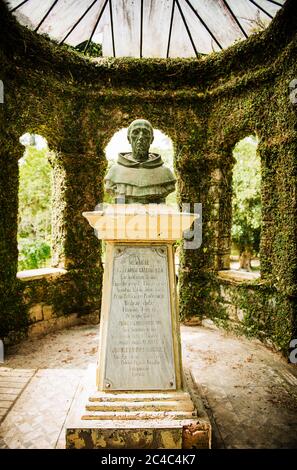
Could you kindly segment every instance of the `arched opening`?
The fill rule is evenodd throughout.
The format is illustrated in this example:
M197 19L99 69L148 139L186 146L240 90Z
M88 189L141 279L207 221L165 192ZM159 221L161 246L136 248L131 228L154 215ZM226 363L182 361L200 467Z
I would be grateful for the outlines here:
M51 201L52 197L52 170L48 158L49 149L46 140L40 135L27 133L20 137L20 143L25 146L24 156L19 160L19 198L18 221L18 271L28 270L49 267L51 264L51 227L52 205Z
M231 252L231 269L236 269L248 272L254 272L260 275L260 259L259 255L261 230L261 163L260 158L257 152L258 140L256 136L250 135L237 143L234 148L233 155L235 162L233 169L232 184L232 205Z

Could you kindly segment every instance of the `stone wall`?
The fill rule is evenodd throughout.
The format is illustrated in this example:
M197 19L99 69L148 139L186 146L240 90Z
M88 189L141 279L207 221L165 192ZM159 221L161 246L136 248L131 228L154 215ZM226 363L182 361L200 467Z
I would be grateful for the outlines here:
M213 282L211 288L211 302L214 308L214 321L218 324L237 333L243 333L249 337L256 336L267 344L284 352L288 349L288 346L292 337L292 326L296 312L296 298L282 294L264 281L260 279L250 279L243 273L238 273L230 271L221 271Z
M29 337L39 337L51 332L71 326L82 324L95 324L99 322L100 314L99 307L94 308L95 301L89 301L92 294L89 284L87 283L83 291L89 296L79 303L82 294L72 282L72 276L69 277L67 270L59 268L44 268L18 272L17 277L21 284L22 288L22 298L27 314L28 327L26 332ZM16 338L13 334L11 342ZM92 308L88 307L91 303Z
M233 146L244 137L255 132L260 140L258 148L262 167L262 206L263 224L261 244L261 282L271 289L275 298L285 299L277 324L285 317L286 333L279 326L279 335L273 335L273 340L284 352L288 347L288 338L296 335L296 310L292 316L292 306L296 297L297 259L296 177L297 129L296 106L289 99L289 82L297 76L296 8L293 0L288 0L267 30L235 45L224 51L196 59L104 59L92 61L18 25L8 13L4 5L0 2L0 56L2 67L0 77L4 84L5 105L0 105L1 142L0 155L0 255L2 270L0 274L1 305L0 309L1 327L0 336L27 334L31 304L42 302L53 306L57 315L84 314L98 310L100 303L102 269L99 242L81 214L83 210L93 210L96 204L103 200L103 179L106 168L104 149L114 133L139 117L149 118L153 125L173 139L175 153L175 168L180 202L192 203L201 202L203 206L203 242L200 249L183 251L180 274L180 308L182 317L191 316L221 318L221 307L211 300L217 291L217 271L229 268L232 184ZM24 284L17 279L18 160L23 151L17 140L26 131L44 136L55 156L52 160L54 179L53 247L55 266L66 268L67 274L56 280L29 289L26 294L32 300L28 303L24 294ZM273 333L265 326L267 338Z

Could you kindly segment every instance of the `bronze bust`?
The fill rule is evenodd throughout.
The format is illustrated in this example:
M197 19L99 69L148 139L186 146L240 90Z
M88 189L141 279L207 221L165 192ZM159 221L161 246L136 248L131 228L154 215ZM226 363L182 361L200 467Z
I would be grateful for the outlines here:
M128 140L132 147L132 152L124 153L120 153L116 164L111 167L105 177L105 189L114 196L116 202L135 203L140 203L144 204L153 203L165 203L166 196L175 190L175 178L171 170L165 166L160 155L149 152L150 146L154 139L153 128L150 121L139 119L132 122L128 129Z

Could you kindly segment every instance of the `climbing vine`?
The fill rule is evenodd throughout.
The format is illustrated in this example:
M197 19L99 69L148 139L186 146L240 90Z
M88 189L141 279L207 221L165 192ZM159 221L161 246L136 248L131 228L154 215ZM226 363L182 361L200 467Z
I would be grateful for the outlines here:
M271 289L278 306L273 322L266 314L261 330L285 351L288 338L294 334L297 263L296 236L296 184L297 124L296 109L288 97L289 82L297 76L296 8L290 0L266 30L238 43L222 52L196 59L158 59L106 58L88 59L18 25L0 2L0 58L2 66L0 79L5 83L5 106L1 108L1 136L4 143L0 150L0 199L1 205L0 248L1 266L0 289L3 294L0 312L2 337L19 330L26 331L28 306L49 296L58 316L77 311L91 312L100 306L102 271L99 242L81 214L85 210L93 210L96 204L103 200L103 179L107 164L103 150L115 132L128 125L135 118L144 117L173 140L175 150L175 167L178 183L179 202L201 202L203 207L203 241L200 249L183 251L179 282L181 316L185 317L193 315L227 319L228 313L225 304L216 301L221 288L216 271L227 268L230 249L233 151L236 142L255 132L259 138L262 179L262 232L261 245L262 287ZM59 279L38 284L38 291L17 281L18 158L23 154L17 140L25 131L42 135L55 155L51 162L54 176L53 225L53 248L57 266L65 266L67 275ZM259 318L252 314L253 302L244 302L247 323L250 319L257 324ZM264 311L267 297L259 286L256 307ZM24 288L30 297L24 301ZM237 292L244 297L244 287Z

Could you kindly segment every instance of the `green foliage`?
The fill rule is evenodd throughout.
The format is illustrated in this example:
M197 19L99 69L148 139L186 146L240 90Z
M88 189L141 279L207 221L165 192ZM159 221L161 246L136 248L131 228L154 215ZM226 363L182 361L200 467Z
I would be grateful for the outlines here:
M20 239L20 243L19 260L18 264L19 270L36 269L48 265L51 258L51 248L48 243L38 239L32 241L24 238Z
M232 235L232 240L238 247L240 252L247 250L258 253L259 249L261 224L261 196L260 192L261 180L261 170L260 159L257 153L257 140L253 135L242 140L235 146L233 154L236 160L233 170L233 189L232 210L233 214Z
M85 49L88 42L87 40L83 42L74 47L74 50L81 52L90 57L98 57L102 56L102 45L100 44L95 43L91 41L90 42L88 46L86 52Z
M19 203L18 226L18 239L19 257L18 270L35 269L49 265L51 254L51 168L47 157L48 149L39 150L32 146L27 146L24 156L20 161L19 166Z

